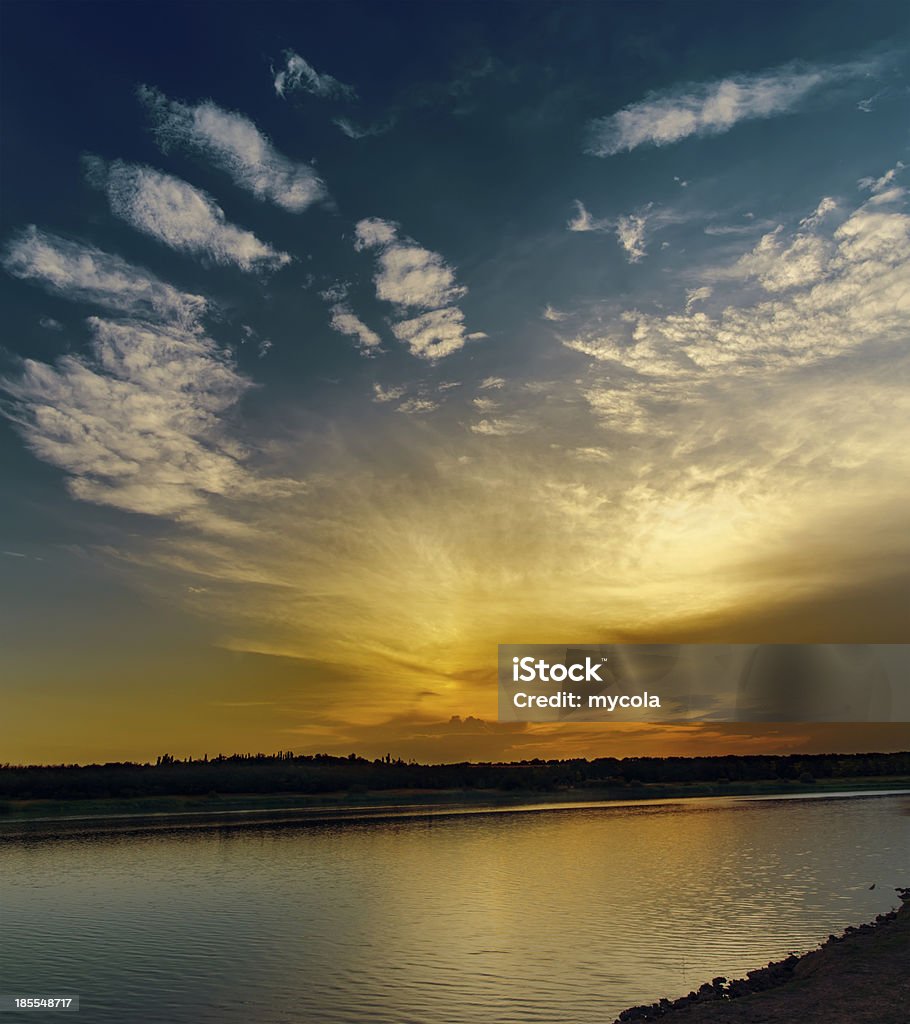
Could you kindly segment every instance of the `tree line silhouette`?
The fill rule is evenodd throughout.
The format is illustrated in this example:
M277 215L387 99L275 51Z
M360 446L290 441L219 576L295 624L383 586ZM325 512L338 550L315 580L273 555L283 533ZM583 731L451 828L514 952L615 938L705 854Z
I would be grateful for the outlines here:
M444 790L555 791L569 789L621 789L649 785L798 783L865 778L910 777L910 752L850 754L735 755L696 757L650 757L547 760L535 759L511 763L421 764L388 755L371 761L352 753L348 757L280 751L272 754L233 754L180 759L167 752L159 756L154 764L126 762L86 765L0 766L0 798L8 800L122 798L175 795L280 794L287 793L316 794L400 790Z

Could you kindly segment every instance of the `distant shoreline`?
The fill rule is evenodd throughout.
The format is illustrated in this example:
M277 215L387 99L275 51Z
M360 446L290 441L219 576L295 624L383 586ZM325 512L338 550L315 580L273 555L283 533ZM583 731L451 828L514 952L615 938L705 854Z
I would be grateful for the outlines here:
M874 923L848 928L839 936L832 935L821 947L798 957L794 955L747 973L747 978L730 981L719 977L676 1001L665 999L624 1010L612 1024L630 1024L666 1020L673 1024L793 1024L905 1024L910 1000L910 903L905 902L900 909L877 917Z
M563 801L567 803L733 796L740 797L869 790L910 790L910 753L746 755L529 760L499 763L473 762L422 764L386 755L371 761L357 755L297 754L292 751L179 758L160 754L154 763L116 762L102 764L0 765L0 834L6 821L195 813L209 818L212 812L301 811L333 809L336 814L354 807L378 808L433 805L486 808Z
M7 801L6 813L0 816L0 841L106 831L128 832L155 829L197 829L236 828L271 825L352 823L397 819L482 814L508 811L559 810L669 803L700 799L756 799L880 797L910 794L910 779L869 780L865 779L812 784L711 786L651 785L625 789L597 788L551 792L516 792L415 790L325 794L235 794L222 798L215 795L200 797L138 797L119 800Z

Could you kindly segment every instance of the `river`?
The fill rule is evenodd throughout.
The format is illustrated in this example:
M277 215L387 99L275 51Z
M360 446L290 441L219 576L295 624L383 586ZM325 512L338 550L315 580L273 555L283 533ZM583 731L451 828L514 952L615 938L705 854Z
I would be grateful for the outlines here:
M0 993L19 995L79 995L81 1024L304 1024L518 1024L606 1024L628 1005L681 994L718 975L735 976L793 951L805 951L848 924L858 924L898 904L892 887L910 884L910 796L854 795L841 798L729 798L581 807L551 807L354 822L265 825L243 828L84 832L57 838L0 841Z

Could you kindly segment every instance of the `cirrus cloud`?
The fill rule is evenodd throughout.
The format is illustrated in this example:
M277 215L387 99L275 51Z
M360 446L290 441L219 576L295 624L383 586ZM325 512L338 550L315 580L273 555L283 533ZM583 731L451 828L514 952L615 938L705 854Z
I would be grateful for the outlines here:
M146 166L128 164L118 160L109 164L97 157L86 157L85 162L88 181L104 190L113 213L140 231L153 237L174 249L204 256L218 263L235 265L246 272L257 269L274 270L291 262L290 254L277 251L250 232L227 222L223 210L205 193L184 181Z
M137 93L149 112L158 144L166 151L175 144L197 151L230 175L236 184L261 199L270 201L292 213L299 213L328 196L325 186L310 164L292 160L279 152L248 118L238 113L227 111L208 101L190 105L168 99L160 90L141 85Z
M333 329L355 339L362 354L371 356L381 350L381 338L361 320L343 303L338 303L332 307L330 324Z
M54 365L24 359L20 375L0 380L0 386L12 399L4 411L36 456L66 472L70 492L78 499L115 508L224 529L228 521L210 507L212 499L257 494L260 485L243 465L247 453L224 431L223 418L252 384L250 380L238 372L229 356L210 339L172 325L88 319L93 338L89 355L62 355Z
M32 225L13 237L6 245L2 260L4 268L16 278L35 281L51 291L75 301L97 304L132 317L166 318L188 326L196 323L210 305L203 296L183 292L160 280L149 272L105 251L43 231Z
M642 145L665 146L691 136L706 136L724 133L742 121L767 118L793 110L809 94L822 86L866 74L874 68L875 63L858 63L813 67L790 65L753 74L742 74L711 82L687 85L681 88L650 93L645 99L627 106L612 115L595 119L588 126L587 153L602 157L632 150Z
M277 96L285 97L288 92L303 91L322 98L340 97L345 98L356 98L356 93L353 87L341 82L330 75L318 72L309 62L291 49L284 52L285 63L284 67L275 72L274 85Z

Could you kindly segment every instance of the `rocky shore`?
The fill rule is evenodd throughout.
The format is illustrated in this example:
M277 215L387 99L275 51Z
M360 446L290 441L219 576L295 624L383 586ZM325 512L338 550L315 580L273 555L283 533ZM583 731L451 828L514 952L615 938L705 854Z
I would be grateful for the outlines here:
M831 935L820 948L800 957L791 956L748 973L745 979L729 980L719 977L681 998L633 1007L620 1014L613 1024L666 1020L668 1024L906 1024L910 1017L910 901L910 889L898 889L903 904L902 909L878 916L873 923L847 928L842 935Z

